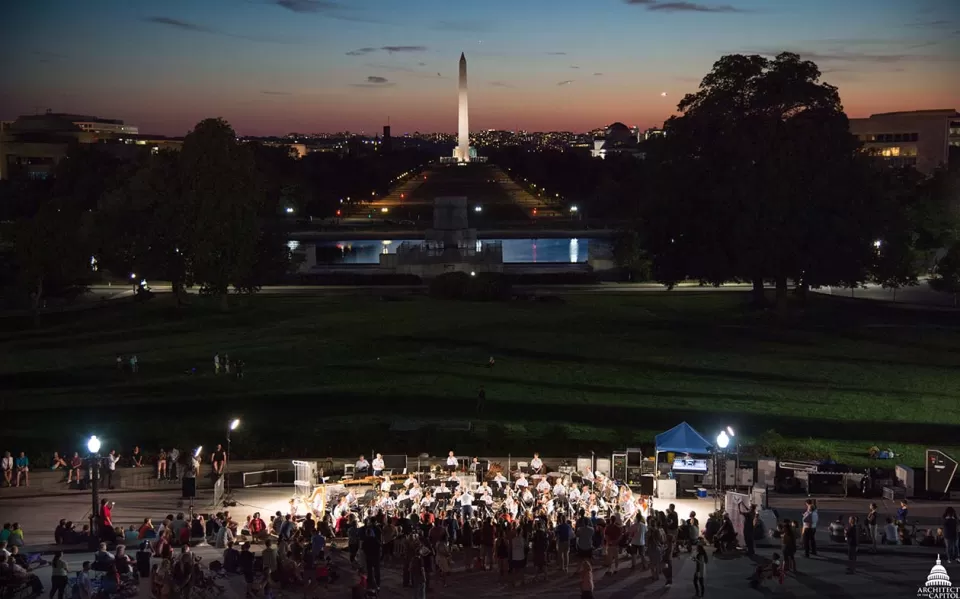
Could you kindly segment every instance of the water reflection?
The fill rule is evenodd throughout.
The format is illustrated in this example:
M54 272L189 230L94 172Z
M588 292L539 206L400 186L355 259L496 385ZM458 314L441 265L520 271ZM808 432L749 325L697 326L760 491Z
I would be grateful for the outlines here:
M505 263L582 263L587 261L590 243L607 243L599 240L559 239L528 239L477 240L476 250L480 252L486 243L500 243L503 251L503 259ZM292 241L287 245L293 249L295 243L300 250L308 250L311 245L316 247L317 262L321 264L379 264L379 255L395 253L400 242L389 240L345 240L341 241L296 242Z

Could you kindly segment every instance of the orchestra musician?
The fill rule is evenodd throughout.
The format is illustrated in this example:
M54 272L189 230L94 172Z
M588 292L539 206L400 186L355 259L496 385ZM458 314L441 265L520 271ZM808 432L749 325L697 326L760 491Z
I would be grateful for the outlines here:
M453 451L450 451L447 458L446 463L446 469L451 472L457 471L458 466L458 461L455 456Z
M551 491L551 486L548 480L544 476L537 485L536 489L539 493L543 493Z
M377 453L375 458L372 464L373 471L373 475L377 477L382 476L384 469L385 464L381 454Z
M534 453L533 459L530 462L529 466L532 474L537 475L542 474L543 467L543 463L540 458L538 453Z
M464 519L470 519L473 515L473 506L474 498L469 489L465 489L463 493L460 496L461 509Z
M380 485L380 491L385 493L390 494L392 487L392 483L389 477L384 477Z
M418 482L416 478L413 473L410 473L407 479L403 482L404 487L408 488L408 489L412 486L417 486Z
M524 473L520 472L517 480L514 485L519 489L521 488L525 488L529 486L529 482L528 482Z
M361 475L365 476L369 473L370 465L363 455L360 455L359 458L355 464L355 472L358 477Z
M481 466L477 457L474 457L471 462L469 466L469 470L474 475L477 482L482 484L483 480L483 474Z

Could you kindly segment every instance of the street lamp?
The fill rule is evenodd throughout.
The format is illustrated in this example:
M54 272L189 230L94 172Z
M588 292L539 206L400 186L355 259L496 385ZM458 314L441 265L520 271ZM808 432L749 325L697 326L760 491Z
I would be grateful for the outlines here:
M226 436L228 445L226 457L226 462L223 475L224 477L224 505L227 505L227 501L230 497L229 484L229 467L232 460L231 449L231 432L237 429L240 424L240 420L235 418L228 425L227 436Z
M717 441L717 445L721 450L725 450L729 446L730 438L726 431L721 431L718 435L716 441Z
M100 459L99 452L101 448L101 442L96 435L90 437L87 443L87 447L89 454L89 462L88 471L91 482L92 498L92 506L90 518L90 534L88 543L90 548L98 547L100 535L99 529L100 521L100 514L99 505L100 501L99 494Z

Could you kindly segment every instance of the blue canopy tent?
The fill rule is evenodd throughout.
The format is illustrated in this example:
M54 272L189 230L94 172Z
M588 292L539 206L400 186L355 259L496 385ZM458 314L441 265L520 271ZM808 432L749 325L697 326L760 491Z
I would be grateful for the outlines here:
M660 452L669 452L695 454L709 454L713 452L713 445L708 441L686 422L682 423L665 432L655 436L655 477L657 492L659 497L659 468L658 464Z
M663 452L670 452L696 454L710 454L713 450L713 445L709 442L686 422L682 423L655 437L656 453Z

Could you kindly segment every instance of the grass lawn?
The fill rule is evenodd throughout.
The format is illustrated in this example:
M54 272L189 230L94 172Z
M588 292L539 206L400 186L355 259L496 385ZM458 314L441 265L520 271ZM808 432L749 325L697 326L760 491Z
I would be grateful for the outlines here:
M569 454L634 446L652 447L652 436L686 419L710 439L722 426L733 426L748 440L793 456L828 455L843 463L862 463L869 446L890 447L913 465L923 464L922 450L929 445L960 453L960 314L895 309L872 303L814 296L806 312L787 321L744 309L745 295L732 292L702 293L566 294L561 302L468 303L439 301L413 295L387 298L370 293L234 298L231 312L222 314L207 300L195 297L182 309L163 296L143 304L123 303L83 312L49 316L36 328L18 320L0 318L0 399L2 450L74 450L92 432L125 449L137 442L150 451L175 442L182 447L216 444L229 417L240 416L245 422L234 438L235 455L275 453L346 455L369 450L438 453L451 448L494 454ZM399 418L473 422L471 432L451 432L435 424L410 433L389 432L389 424ZM245 361L243 381L213 375L214 353ZM113 364L117 353L138 355L140 373L118 372ZM478 386L485 385L488 400L482 418L474 416ZM773 429L784 438L774 442L766 432ZM490 355L497 360L493 370L485 366Z

